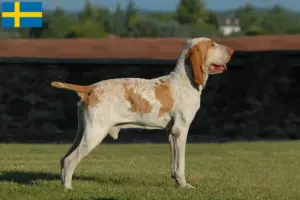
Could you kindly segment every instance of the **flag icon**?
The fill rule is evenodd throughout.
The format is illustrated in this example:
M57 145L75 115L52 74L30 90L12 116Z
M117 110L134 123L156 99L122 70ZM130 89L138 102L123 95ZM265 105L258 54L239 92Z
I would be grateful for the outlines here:
M12 28L10 27L19 28L38 27L42 27L42 2L2 2L2 27L7 28Z

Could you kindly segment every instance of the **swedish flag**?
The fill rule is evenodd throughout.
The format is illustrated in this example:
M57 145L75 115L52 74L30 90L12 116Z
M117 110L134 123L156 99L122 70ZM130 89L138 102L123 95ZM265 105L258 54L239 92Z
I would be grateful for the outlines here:
M17 28L22 27L20 28L31 27L42 27L42 2L2 2L2 27L13 27Z

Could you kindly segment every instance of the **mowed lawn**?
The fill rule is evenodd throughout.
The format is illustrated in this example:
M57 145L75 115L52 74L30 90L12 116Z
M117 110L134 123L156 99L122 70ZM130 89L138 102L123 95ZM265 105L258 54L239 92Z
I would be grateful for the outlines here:
M300 142L254 142L252 143L203 144L189 144L187 148L186 167L187 180L197 188L193 189L177 189L170 177L170 159L169 146L165 144L144 144L122 145L102 144L81 162L75 171L73 182L73 190L66 190L60 185L59 176L59 159L71 145L4 144L0 144L0 200L58 200L62 199L83 200L121 200L125 199L132 200L157 199L166 200L171 199L224 200L247 200L271 199L270 200L300 199Z

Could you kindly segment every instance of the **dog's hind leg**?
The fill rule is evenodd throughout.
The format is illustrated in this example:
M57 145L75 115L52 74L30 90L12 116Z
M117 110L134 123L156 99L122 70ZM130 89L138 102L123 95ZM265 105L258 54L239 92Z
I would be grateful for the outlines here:
M93 150L107 135L108 131L110 127L107 125L108 124L91 121L85 115L85 110L82 114L83 118L84 116L82 123L83 126L81 130L82 130L82 136L77 146L75 145L74 144L74 149L64 157L62 161L62 165L64 166L62 170L61 177L62 182L65 188L70 189L72 188L72 177L75 169L79 162Z
M177 150L175 147L175 140L176 140L175 136L171 133L169 133L169 141L170 145L171 161L171 177L175 179L175 173L177 169L177 154L176 150Z
M77 110L78 126L77 133L72 145L66 154L62 157L60 161L61 172L61 182L63 185L65 181L64 178L64 162L65 158L69 156L78 146L82 138L83 134L83 108L79 101L77 105Z

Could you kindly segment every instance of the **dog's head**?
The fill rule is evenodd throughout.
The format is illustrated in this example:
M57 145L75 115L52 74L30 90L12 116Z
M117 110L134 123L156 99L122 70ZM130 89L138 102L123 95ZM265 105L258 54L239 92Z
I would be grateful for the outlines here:
M187 41L187 45L188 51L185 55L186 60L189 62L192 68L194 79L197 84L202 85L204 84L204 76L210 74L218 74L224 72L227 68L226 64L228 63L234 51L232 48L219 44L215 42L208 38L200 37L202 38L198 38L192 39Z

